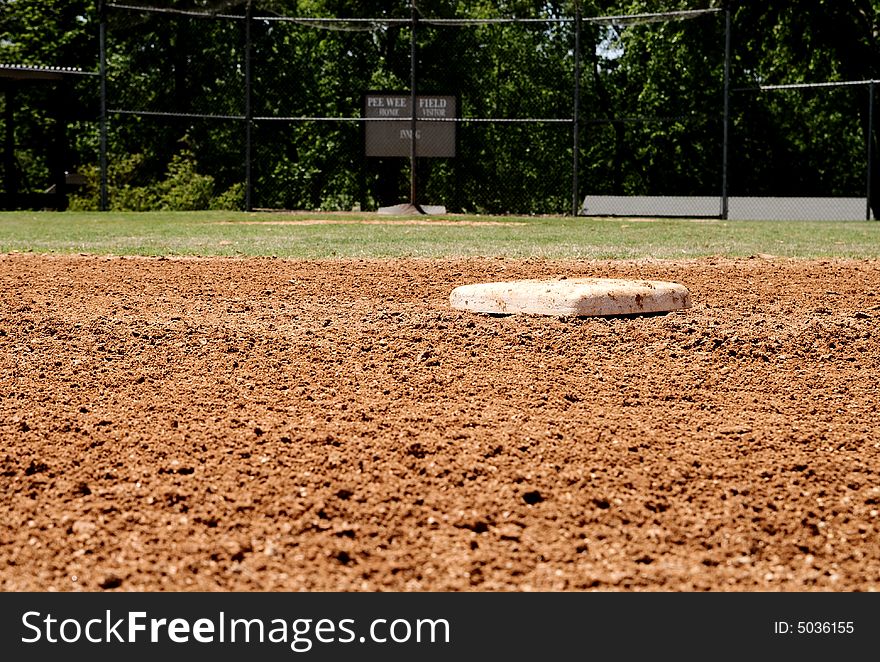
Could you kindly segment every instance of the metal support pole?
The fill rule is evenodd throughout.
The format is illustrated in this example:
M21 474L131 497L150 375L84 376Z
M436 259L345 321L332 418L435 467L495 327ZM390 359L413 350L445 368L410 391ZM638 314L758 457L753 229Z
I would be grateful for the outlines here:
M411 12L411 73L410 110L411 114L410 123L410 203L418 209L417 202L417 178L416 174L417 156L417 123L416 118L417 114L416 107L417 101L416 86L417 82L416 71L417 59L416 30L418 17L415 2L410 2Z
M866 220L872 220L872 188L873 166L872 162L873 158L873 138L875 81L871 80L868 87L869 98L868 103L867 149L867 161L866 208Z
M15 149L15 88L11 86L6 88L5 97L4 123L5 127L3 164L4 168L4 191L7 197L7 204L12 207L18 194L19 184L16 170Z
M581 50L581 11L580 2L575 2L575 33L574 56L574 85L573 118L572 188L572 215L577 216L580 208L579 187L579 151L580 138L579 134L580 114Z
M731 12L728 4L725 8L725 39L723 99L723 134L722 157L722 183L721 218L727 220L729 215L728 199L729 195L728 170L729 146L730 98L730 76L731 54Z
M68 205L66 178L66 169L68 165L67 128L67 102L70 96L66 89L66 81L61 80L52 93L53 100L51 116L54 120L54 126L49 143L49 149L47 155L47 163L49 170L51 183L54 188L55 209L62 211L66 210Z
M107 30L106 11L104 0L99 0L98 10L99 14L99 52L100 98L100 116L99 121L100 143L100 167L99 205L100 211L107 211L109 207L108 200L108 149L107 78L106 35Z
M252 98L252 37L251 33L252 23L252 1L248 0L246 5L245 28L245 148L245 211L252 211L253 207L252 198L253 181L252 176L252 165L253 161L252 150L253 117Z

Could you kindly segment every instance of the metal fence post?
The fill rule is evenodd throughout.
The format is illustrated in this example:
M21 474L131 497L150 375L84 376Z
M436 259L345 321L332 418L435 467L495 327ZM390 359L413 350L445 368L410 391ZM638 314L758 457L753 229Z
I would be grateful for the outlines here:
M580 204L579 193L579 123L581 64L581 9L579 0L575 0L575 7L574 71L573 127L572 177L572 216L578 216Z
M18 194L19 190L19 180L16 169L15 152L15 118L16 86L10 86L5 89L4 125L5 123L3 159L4 179L3 183L4 191L9 197L11 203Z
M868 104L868 121L866 134L867 149L867 165L866 170L867 174L866 193L866 220L872 220L872 188L873 166L872 162L873 158L873 137L875 80L870 80L868 87L868 93L869 97Z
M729 190L728 175L730 103L731 28L731 12L729 4L725 3L725 38L723 98L723 130L722 165L721 218L727 221L729 214Z
M417 178L416 174L417 160L417 154L416 133L417 129L416 114L416 105L417 101L416 90L417 77L416 76L417 54L416 36L417 12L414 0L410 1L411 16L411 72L410 108L411 112L410 125L411 134L410 139L410 203L418 209L417 202Z
M253 120L252 97L252 37L251 33L252 19L252 1L248 0L246 5L245 24L245 155L245 211L252 211L253 207L252 194L253 187L252 172L252 138Z
M108 121L107 108L107 73L106 40L107 25L106 16L106 9L104 0L98 0L99 24L99 64L100 86L100 106L99 129L100 136L99 175L100 180L99 189L99 211L108 211L108 164L107 125Z

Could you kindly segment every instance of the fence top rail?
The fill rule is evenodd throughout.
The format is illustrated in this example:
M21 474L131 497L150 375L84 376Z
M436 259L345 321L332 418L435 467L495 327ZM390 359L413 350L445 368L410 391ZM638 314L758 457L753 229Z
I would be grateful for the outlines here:
M68 75L97 76L98 74L94 72L86 71L77 67L71 67L49 66L18 64L0 63L0 76L4 73L15 74L19 72L23 74Z
M255 116L249 119L255 122L275 121L284 122L330 122L363 123L404 122L411 121L413 117L393 117L333 116ZM574 120L570 118L530 118L472 117L428 118L416 117L418 123L459 123L463 124L474 123L517 124L572 124ZM113 108L108 108L108 114L191 119L249 120L247 116L239 115L204 113L191 113Z
M685 10L663 12L600 16L595 17L583 16L580 20L585 23L612 25L620 25L689 19L704 15L717 13L724 10L717 8ZM256 15L251 18L255 21L288 22L318 25L338 25L342 24L363 25L406 25L412 22L412 18L393 18L387 17L361 18L304 17L277 15ZM473 26L497 24L532 23L571 23L577 21L576 17L557 16L553 17L531 18L500 17L496 18L453 18L447 19L423 17L418 18L420 23L437 26ZM247 17L243 14L228 14L182 9L170 7L159 7L110 2L105 6L114 9L153 13L171 14L207 18L243 20Z
M826 88L833 87L860 86L867 85L880 84L880 80L874 79L866 79L864 80L832 81L805 83L776 84L734 88L730 91L737 92L750 92L771 91L797 89Z
M716 13L722 11L721 9L707 9L703 10L688 10L654 13L646 13L622 15L612 15L593 17L584 16L580 19L583 23L618 25L688 19L702 15ZM497 18L467 19L463 18L441 19L421 18L421 23L441 26L445 25L456 26L520 23L571 23L577 21L576 17L547 17L543 18Z
M703 15L719 13L725 10L719 8L707 8L709 9L683 10L665 12L593 17L582 17L582 21L588 23L615 25L655 22L659 22L667 20L684 20L698 17Z
M147 13L159 13L198 17L244 20L245 16L236 14L224 14L212 12L182 9L170 7L155 7L143 5L134 5L110 2L105 5L106 8L124 10L135 11Z

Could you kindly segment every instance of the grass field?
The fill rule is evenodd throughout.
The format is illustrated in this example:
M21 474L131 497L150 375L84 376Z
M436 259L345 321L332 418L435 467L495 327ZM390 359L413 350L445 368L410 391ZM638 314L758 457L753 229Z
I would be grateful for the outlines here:
M551 259L681 259L717 255L736 257L758 254L808 258L825 257L871 258L880 255L880 222L776 222L664 219L610 219L563 217L490 217L484 216L390 217L367 213L242 213L213 211L185 213L86 213L18 212L0 213L0 253L19 252L149 255L272 256L298 258L458 257L463 256L541 257Z

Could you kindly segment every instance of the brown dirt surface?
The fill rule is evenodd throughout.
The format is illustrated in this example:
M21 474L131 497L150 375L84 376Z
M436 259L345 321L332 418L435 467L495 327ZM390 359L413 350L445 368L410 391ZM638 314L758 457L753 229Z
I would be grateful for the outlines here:
M0 590L473 590L846 591L880 589L880 365L880 261L713 259L683 262L569 262L501 259L288 261L273 259L172 259L0 255ZM672 280L691 288L693 309L665 315L607 319L484 316L450 309L449 291L466 282L564 276Z

